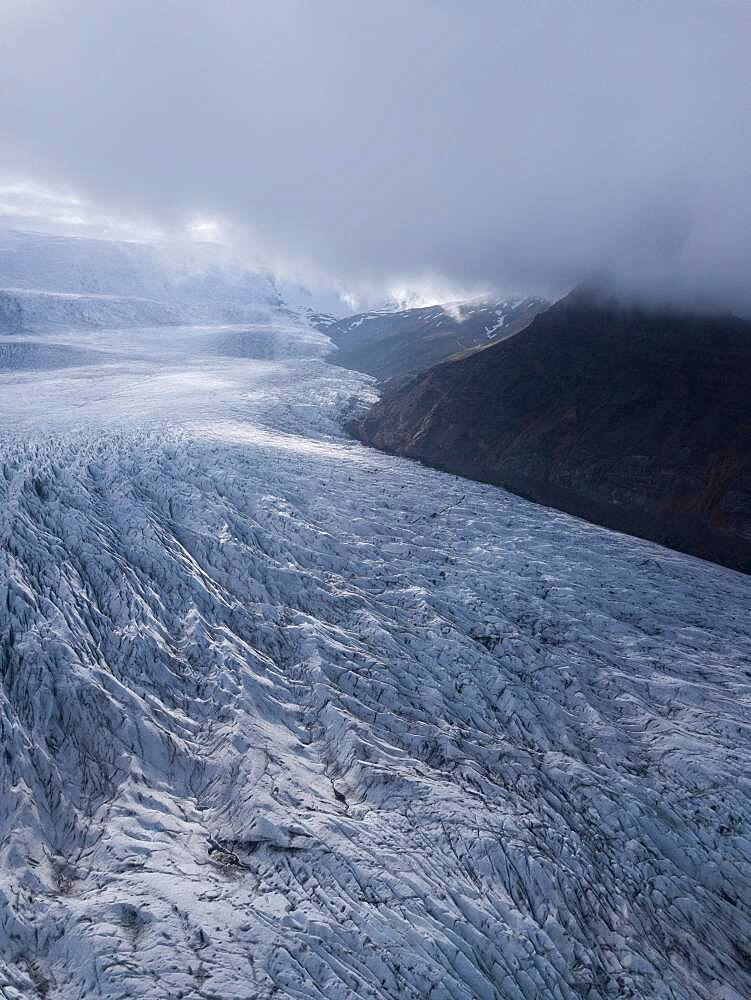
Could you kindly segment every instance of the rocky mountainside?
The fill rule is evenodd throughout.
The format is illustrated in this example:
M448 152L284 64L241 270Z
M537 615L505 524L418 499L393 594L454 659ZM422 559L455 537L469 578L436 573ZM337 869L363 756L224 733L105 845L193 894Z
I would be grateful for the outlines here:
M730 316L691 315L627 307L581 288L538 317L524 332L480 353L439 365L391 390L353 429L361 439L389 452L405 455L442 469L495 484L578 516L750 572L751 568L751 324Z
M326 325L325 332L339 348L328 360L338 365L386 379L427 368L451 356L501 340L522 330L548 305L542 298L530 297L522 299L466 302L402 310L384 310L357 314Z

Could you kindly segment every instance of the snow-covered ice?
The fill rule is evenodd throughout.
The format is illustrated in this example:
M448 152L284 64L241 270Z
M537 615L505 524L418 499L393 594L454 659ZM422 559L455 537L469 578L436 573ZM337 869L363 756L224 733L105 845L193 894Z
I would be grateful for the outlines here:
M749 738L751 678L751 580L734 572L578 521L511 496L366 449L342 432L343 419L374 396L369 378L326 365L327 338L269 315L268 322L246 327L162 328L25 338L0 351L0 732L0 995L4 998L215 998L431 998L437 1000L564 998L745 998L751 995Z

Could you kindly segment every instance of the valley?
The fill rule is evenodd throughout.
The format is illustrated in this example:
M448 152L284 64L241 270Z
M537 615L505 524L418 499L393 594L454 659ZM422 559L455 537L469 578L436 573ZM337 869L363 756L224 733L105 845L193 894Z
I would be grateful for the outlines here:
M0 439L0 721L5 761L0 773L0 984L6 998L367 998L740 998L751 990L744 943L749 933L748 759L751 662L748 577L525 501L493 486L470 482L362 446L342 429L377 399L372 378L328 365L326 336L272 310L257 324L73 332L24 338L27 362L0 370L4 422ZM59 364L34 367L34 352L53 347Z

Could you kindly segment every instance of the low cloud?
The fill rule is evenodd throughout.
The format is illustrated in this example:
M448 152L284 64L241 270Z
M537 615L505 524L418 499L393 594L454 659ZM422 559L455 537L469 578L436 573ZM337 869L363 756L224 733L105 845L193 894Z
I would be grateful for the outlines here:
M629 288L682 300L706 300L740 310L751 310L751 199L747 188L751 164L751 8L746 2L682 0L409 0L351 3L340 0L271 0L267 2L135 0L120 4L89 0L9 2L0 11L0 136L5 174L39 190L75 192L61 214L76 218L75 199L94 205L103 219L140 219L156 231L184 232L204 226L282 269L320 283L336 281L366 301L397 289L446 289L555 294L595 270L612 269Z

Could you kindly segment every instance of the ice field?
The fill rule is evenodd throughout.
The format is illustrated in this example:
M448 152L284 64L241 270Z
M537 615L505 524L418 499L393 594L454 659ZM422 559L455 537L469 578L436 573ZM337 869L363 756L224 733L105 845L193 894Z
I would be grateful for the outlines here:
M0 344L0 733L0 994L5 1000L346 998L460 1000L647 998L743 1000L751 995L751 628L750 578L577 520L506 494L370 450L346 437L344 420L375 397L372 380L322 361L330 345L323 335L271 313L253 326L154 328L7 337Z

